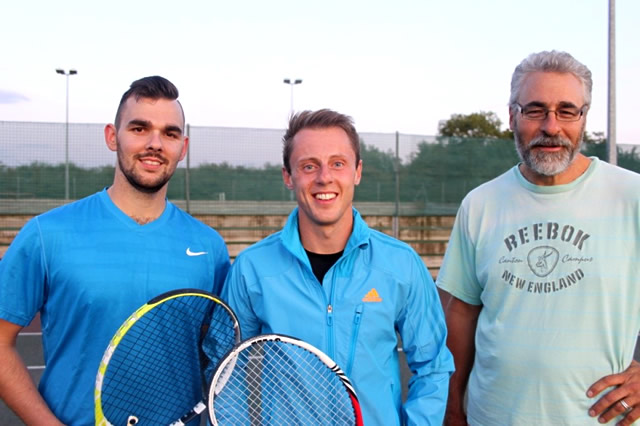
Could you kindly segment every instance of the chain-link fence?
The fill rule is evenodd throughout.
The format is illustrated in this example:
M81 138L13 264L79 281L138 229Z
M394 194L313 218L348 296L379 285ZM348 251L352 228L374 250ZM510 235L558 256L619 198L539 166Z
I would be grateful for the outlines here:
M65 202L87 196L110 184L113 179L115 153L109 151L104 142L102 124L69 124L68 135L65 123L0 122L0 137L2 153L0 160L0 201L0 213L8 213L2 209L10 208L10 213L35 213ZM291 202L293 195L282 183L281 168L282 129L262 129L186 126L191 141L188 156L179 166L170 184L168 195L171 200L185 203L188 210L202 201L233 202L273 202ZM421 143L434 141L434 137L402 134L362 133L364 168L364 178L356 194L356 200L383 203L394 203L400 201L396 195L403 166L410 163ZM27 200L37 200L36 207L20 212L18 205L28 206ZM263 208L256 204L254 213L260 213ZM23 203L8 202L22 199Z
M514 165L518 160L512 140L443 138L397 133L364 133L360 134L362 142L363 178L354 195L356 204L364 205L369 203L384 214L399 215L423 215L454 214L460 201L468 191L498 175ZM34 214L65 202L87 196L112 183L116 155L105 146L102 124L69 124L68 133L64 123L0 122L0 213ZM169 186L168 197L190 211L206 213L206 207L223 209L228 214L233 214L234 205L245 213L263 213L266 205L282 205L289 210L293 195L282 183L281 169L282 129L265 129L186 126L191 142L187 158L181 163ZM624 167L640 171L640 157L632 146L620 146L619 163ZM604 146L588 145L586 149L590 155L604 156Z
M434 276L438 271L459 203L468 191L506 171L518 161L512 140L444 138L396 133L365 133L360 134L362 142L363 177L356 190L354 204L372 227L401 239L414 247ZM281 228L288 214L296 204L292 193L283 184L281 170L282 129L260 129L186 126L191 141L188 156L179 166L169 186L168 197L175 203L219 231L225 240L232 258L242 249ZM104 143L103 124L69 124L68 134L64 123L0 122L0 259L19 230L30 217L70 201L90 195L112 183L116 156ZM640 157L633 146L619 146L618 162L623 167L640 172ZM584 153L605 158L605 144L586 144Z

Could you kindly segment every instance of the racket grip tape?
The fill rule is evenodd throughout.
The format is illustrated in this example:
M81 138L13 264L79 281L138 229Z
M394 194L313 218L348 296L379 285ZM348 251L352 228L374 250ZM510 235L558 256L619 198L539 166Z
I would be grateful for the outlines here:
M199 415L206 409L206 406L201 400L191 411L181 418L175 422L170 424L170 426L180 426L184 425L195 418L195 417Z

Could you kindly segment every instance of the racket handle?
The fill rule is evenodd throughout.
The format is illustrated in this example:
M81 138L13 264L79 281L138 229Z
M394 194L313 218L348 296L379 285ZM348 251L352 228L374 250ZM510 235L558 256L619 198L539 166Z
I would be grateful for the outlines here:
M170 424L170 426L180 426L184 425L195 418L195 417L199 415L206 409L206 406L201 400L191 411L181 418L175 422Z

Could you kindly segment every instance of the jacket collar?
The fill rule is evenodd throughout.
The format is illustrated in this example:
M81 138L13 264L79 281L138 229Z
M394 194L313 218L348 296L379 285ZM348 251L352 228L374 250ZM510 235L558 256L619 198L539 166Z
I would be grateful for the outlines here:
M298 225L298 208L296 207L290 214L282 231L280 237L285 248L304 263L309 264L307 255L301 243ZM354 221L352 232L347 242L343 255L344 258L354 249L368 244L370 236L370 229L357 210L352 207Z

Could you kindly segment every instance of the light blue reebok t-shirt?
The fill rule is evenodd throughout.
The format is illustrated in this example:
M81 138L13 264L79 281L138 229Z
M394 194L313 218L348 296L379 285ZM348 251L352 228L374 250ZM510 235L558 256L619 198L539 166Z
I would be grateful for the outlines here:
M533 185L522 176L517 167L470 192L461 205L437 282L438 286L465 302L483 306L477 323L475 359L468 386L468 418L471 425L575 425L598 424L597 418L588 417L588 409L599 399L586 397L587 389L603 376L624 371L632 361L640 320L640 175L591 158L590 168L571 184L545 187Z

